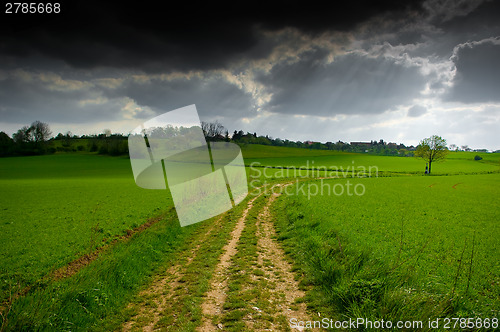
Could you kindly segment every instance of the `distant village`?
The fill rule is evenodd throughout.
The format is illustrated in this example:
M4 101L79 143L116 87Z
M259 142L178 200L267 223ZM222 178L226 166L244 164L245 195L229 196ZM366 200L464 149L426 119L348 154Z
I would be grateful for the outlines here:
M268 136L257 136L256 132L255 134L247 133L245 134L241 131L237 132L235 131L230 139L235 142L240 143L257 144L315 149L326 150L331 150L347 152L366 153L386 155L413 157L416 147L412 145L408 146L401 143L385 142L382 138L378 141L374 140L367 142L361 142L357 141L349 142L344 142L340 140L336 142L328 142L324 143L313 141L297 141L283 140L279 138L274 139ZM490 152L486 149L472 149L467 146L459 146L452 144L448 147L450 151L459 151ZM500 153L497 149L496 153Z

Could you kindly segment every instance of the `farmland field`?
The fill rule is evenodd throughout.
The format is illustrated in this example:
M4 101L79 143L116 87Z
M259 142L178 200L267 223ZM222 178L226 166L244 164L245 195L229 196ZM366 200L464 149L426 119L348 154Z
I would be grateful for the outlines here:
M0 159L0 183L2 190L0 194L1 217L0 232L2 239L0 254L2 258L0 267L2 284L1 300L5 301L12 288L23 288L35 282L49 272L62 266L76 258L95 249L145 222L149 218L169 209L173 205L167 192L145 190L137 187L133 181L128 159L85 155L59 155Z
M304 153L293 155L294 150L304 150L304 149L287 148L290 154L277 153L275 157L257 157L259 147L252 147L251 153L247 154L251 157L245 157L245 164L250 165L253 163L257 166L292 167L325 170L345 170L354 168L356 170L361 166L365 167L374 166L381 172L422 174L426 163L414 158L349 153L333 152L327 153L321 150L316 151L312 150L305 150L308 154ZM450 153L447 159L443 162L437 162L432 164L433 174L443 174L474 173L497 171L500 166L500 157L496 154L479 153L484 159L480 161L474 161L474 156L478 153L469 153L458 152L454 153ZM266 147L260 146L264 156L266 154Z
M287 328L290 317L318 315L338 319L363 316L375 319L423 319L442 317L469 317L498 318L500 307L500 258L499 154L480 153L482 160L474 161L475 153L450 153L446 161L433 164L433 176L423 176L424 162L412 158L383 156L314 150L247 145L242 147L250 183L251 195L231 211L204 222L183 228L179 226L168 190L146 190L135 186L128 158L78 153L0 159L0 268L2 327L8 330L29 329L96 330L173 327L177 330L210 330L220 324L230 330L246 328ZM81 264L65 276L56 273L77 260ZM294 294L293 298L283 297L279 293Z
M311 283L321 288L329 288L324 305L337 305L343 308L340 312L351 315L360 314L397 319L420 319L424 318L418 307L406 307L404 314L390 311L391 297L401 296L398 292L406 291L406 301L412 301L410 294L415 293L418 301L439 303L438 298L442 301L452 293L460 294L462 300L452 304L456 310L467 316L497 317L500 306L499 298L500 266L496 258L500 256L499 238L500 234L500 210L498 200L492 198L499 195L500 174L485 175L468 175L437 177L396 177L343 180L316 180L304 188L305 194L287 196L276 211L286 210L285 216L275 216L280 222L281 237L288 244L304 270L310 272ZM345 299L353 281L373 286L367 294L378 301L361 308ZM351 180L353 187L358 184L364 184L364 195L334 195L333 186L341 187ZM339 250L353 257L360 255L360 262L349 262ZM324 195L306 195L315 190L315 186L323 186ZM351 270L346 268L356 264L360 265ZM374 286L386 289L382 292Z

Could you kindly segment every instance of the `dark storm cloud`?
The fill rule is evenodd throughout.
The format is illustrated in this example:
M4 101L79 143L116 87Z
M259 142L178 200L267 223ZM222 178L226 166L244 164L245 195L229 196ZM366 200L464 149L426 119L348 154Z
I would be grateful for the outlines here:
M189 3L164 4L145 2L124 5L114 3L87 1L66 1L62 3L60 14L44 15L7 15L3 13L0 19L0 53L20 59L34 55L62 60L73 67L84 68L94 68L100 66L143 69L149 72L177 70L220 68L232 61L246 57L261 58L267 56L270 49L253 50L257 44L260 30L277 30L286 27L295 27L304 32L314 34L329 30L349 30L372 17L383 14L402 15L407 12L421 10L421 1L416 0L408 2L386 0L377 2L369 1L348 2L339 7L300 2L260 3L253 2L246 7L239 2L231 5L206 2L202 4Z
M37 119L51 122L72 123L87 123L96 121L115 120L120 118L119 114L123 104L116 100L103 101L100 97L100 93L84 81L64 81L58 76L42 74L35 74L20 70L9 74L2 74L0 78L0 117L4 122L30 123Z
M247 115L251 116L254 109L252 97L224 78L222 74L207 76L200 75L169 77L170 78L144 75L124 75L118 78L95 78L82 75L69 79L50 72L31 72L22 70L0 71L0 116L2 121L19 123L35 121L42 113L44 121L64 123L87 123L91 122L121 120L125 117L139 119L143 119L191 104L196 104L202 120L210 121L218 117L241 117L241 110L245 110Z
M427 11L430 15L430 20L438 23L447 22L458 17L466 16L473 11L479 6L483 3L491 1L492 0L428 0L422 5Z
M286 138L323 140L408 139L418 142L423 133L450 132L450 119L463 119L462 106L454 102L475 103L468 114L473 119L479 119L483 102L498 101L500 56L496 37L500 36L500 1L458 0L394 1L358 1L326 6L309 2L235 3L230 5L207 2L201 5L191 2L153 4L149 3L123 4L75 0L61 0L63 11L60 15L6 15L0 11L0 124L12 132L18 124L40 120L79 134L94 132L97 127L127 132L141 122L158 114L195 103L202 121L218 120L230 129L248 130ZM498 103L489 103L494 111L481 121L457 121L455 143L473 144L466 139L473 130L467 125L474 122L476 132L484 121L498 122ZM335 138L331 137L332 128L340 130ZM437 119L430 127L428 119Z
M132 98L138 105L150 107L154 111L159 114L192 104L196 104L200 117L204 121L213 119L216 116L229 118L234 117L241 117L243 109L249 116L253 111L252 97L244 92L236 86L228 82L221 75L215 75L209 78L195 75L191 77L182 76L177 78L148 78L145 82L138 79L129 79L121 86L115 89L104 89L104 95L110 98L116 98L122 96L126 96Z
M270 73L260 77L260 81L268 87L273 96L268 106L270 110L277 113L311 115L332 116L339 114L377 114L406 103L417 96L424 87L426 80L420 73L418 68L405 66L397 63L393 60L382 57L374 58L354 53L336 57L334 61L328 64L323 61L323 55L320 51L302 55L301 60L293 64L283 64L275 66Z
M443 29L458 32L477 33L483 30L487 30L490 25L498 25L498 17L500 6L496 0L459 0L461 1L451 0L442 1L436 0L434 1L427 1L424 6L431 15L429 19L431 23ZM471 31L467 28L471 26L476 26L475 31Z
M435 23L436 33L430 37L434 40L430 43L430 48L426 51L443 56L450 56L455 46L470 40L480 40L500 35L500 1L483 1L475 8L465 15L458 15L458 13L448 20L440 21L433 19L431 23ZM460 10L457 8L455 12ZM472 3L478 3L475 1Z
M456 67L456 74L453 81L453 85L446 98L451 101L458 101L466 103L470 103L500 101L500 38L496 38L477 42L470 42L458 46L452 59L455 63Z
M265 14L252 13L253 17L265 28L275 30L285 27L295 27L302 31L313 34L330 30L347 31L356 28L358 24L362 23L374 17L381 16L405 16L412 12L424 12L422 4L425 1L417 0L403 1L383 0L381 1L360 0L356 1L343 2L341 5L335 3L328 5L324 2L320 4L318 3L292 2L287 1L275 6L271 11L266 14L267 5L258 9Z
M413 56L427 57L430 55L445 59L450 57L455 46L469 40L479 40L500 35L500 1L485 1L481 0L473 1L466 0L462 1L456 1L428 0L423 5L425 12L416 12L411 16L397 16L368 22L362 34L358 34L357 38L364 40L361 45L364 49L368 49L378 42L405 47L407 53Z
M74 67L91 69L100 66L123 68L134 68L153 71L159 69L176 70L220 66L237 54L248 50L256 41L250 25L245 23L239 24L236 16L223 19L223 12L211 13L205 10L209 5L197 6L191 3L183 5L168 6L144 2L125 5L102 1L67 1L62 3L60 14L42 15L28 17L20 15L2 15L0 52L20 59L34 54L62 60Z

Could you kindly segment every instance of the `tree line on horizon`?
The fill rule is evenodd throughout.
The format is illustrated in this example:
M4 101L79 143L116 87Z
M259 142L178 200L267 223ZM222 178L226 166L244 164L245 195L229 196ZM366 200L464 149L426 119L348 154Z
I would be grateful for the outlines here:
M25 156L49 154L57 152L71 152L84 151L115 156L124 155L128 155L128 147L127 136L120 134L112 134L110 130L106 129L103 133L95 135L73 135L69 130L66 134L58 133L55 137L51 137L52 133L48 124L39 121L35 121L29 126L24 126L11 136L2 131L0 133L0 157L15 156Z
M11 137L4 132L0 132L0 157L48 154L58 152L71 152L84 151L115 156L128 155L128 135L118 134L112 134L109 129L105 129L101 134L77 136L68 131L64 134L58 133L55 137L51 137L52 133L48 124L36 120L29 126L22 127ZM339 141L335 142L292 141L287 139L273 138L267 135L259 135L255 132L253 133L235 130L231 136L223 125L216 121L214 122L202 122L201 127L207 141L220 141L233 142L241 145L254 144L323 150L327 150L395 156L414 157L417 147L385 142L381 139L379 141L373 140L369 142L347 142ZM453 144L449 146L458 152L457 146ZM468 147L464 145L463 150L467 151Z

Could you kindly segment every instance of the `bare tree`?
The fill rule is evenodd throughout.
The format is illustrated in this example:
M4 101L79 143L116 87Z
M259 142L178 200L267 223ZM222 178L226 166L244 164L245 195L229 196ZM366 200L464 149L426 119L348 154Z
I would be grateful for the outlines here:
M46 141L50 138L50 136L52 133L48 124L40 121L36 121L31 124L30 130L32 133L32 137L34 142L37 143L42 143Z
M216 140L220 140L224 139L224 135L226 132L224 126L217 121L213 122L201 122L201 127L203 131L205 138L210 141Z

